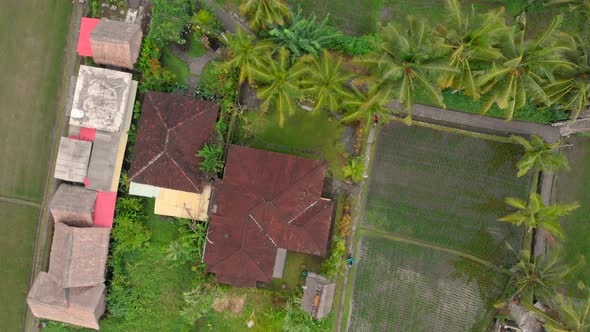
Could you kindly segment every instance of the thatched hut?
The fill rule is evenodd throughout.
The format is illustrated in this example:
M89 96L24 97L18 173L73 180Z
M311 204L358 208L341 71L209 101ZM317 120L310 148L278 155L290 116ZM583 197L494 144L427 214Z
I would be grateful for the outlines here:
M61 222L70 226L85 227L93 227L93 216L97 194L96 191L86 189L82 187L63 183L58 189L51 200L49 208L55 222Z
M310 314L315 319L319 319L328 315L331 310L335 288L335 284L323 276L310 272L307 276L302 302L302 309Z
M99 330L99 319L103 314L105 310L105 295L106 291L103 283L91 287L73 288L63 288L59 285L53 282L46 272L40 272L28 294L27 299L27 303L31 311L35 317L52 320L94 329Z
M54 177L62 180L82 183L87 176L88 166L90 158L92 144L91 142L65 137L61 137L59 147L55 168Z
M132 69L139 55L142 38L142 33L140 25L117 21L103 18L90 33L90 44L92 51L92 56L95 63L101 64L110 65Z
M110 229L95 227L83 228L73 227L57 222L55 226L51 250L48 274L53 281L64 288L93 286L105 282L105 271L109 245Z

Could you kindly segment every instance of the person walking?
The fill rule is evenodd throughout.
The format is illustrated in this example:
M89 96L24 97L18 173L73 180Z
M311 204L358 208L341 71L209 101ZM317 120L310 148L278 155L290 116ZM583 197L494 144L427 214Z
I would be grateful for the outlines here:
M373 117L373 127L374 127L378 124L379 120L379 115L375 113Z

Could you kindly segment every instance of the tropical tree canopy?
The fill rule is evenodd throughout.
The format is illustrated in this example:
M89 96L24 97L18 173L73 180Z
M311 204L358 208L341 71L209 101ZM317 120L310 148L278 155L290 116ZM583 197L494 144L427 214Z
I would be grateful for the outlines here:
M346 84L351 79L352 75L344 71L342 67L342 56L333 56L325 49L320 59L314 59L310 69L301 82L303 93L308 95L315 100L314 112L320 109L327 109L331 111L336 111L340 106L340 102L351 95Z
M561 103L563 108L572 112L570 119L576 120L580 113L590 105L589 99L590 91L590 45L584 40L580 38L576 38L576 48L575 52L568 52L567 56L570 61L577 65L571 70L567 70L559 75L557 80L553 83L548 85L545 90L551 103Z
M271 52L274 47L271 43L264 41L255 41L255 36L246 33L238 28L236 35L229 40L229 45L231 58L225 65L232 68L237 68L239 71L239 84L243 83L247 79L252 82L255 67L256 68L261 68L266 66L271 56Z
M261 107L263 111L268 110L271 106L279 112L279 125L282 127L284 123L285 115L292 115L295 111L297 98L301 95L300 82L301 77L308 71L303 62L310 62L310 58L304 57L294 64L292 66L289 59L289 51L283 48L278 51L277 59L271 61L268 66L254 69L255 75L257 79L266 84L260 87L257 92L258 98L263 100Z
M290 18L290 11L288 6L283 0L243 0L243 1L240 7L241 14L250 17L250 25L253 30L265 29L275 24L282 26L289 22Z
M563 57L563 53L571 50L574 44L568 34L561 33L558 29L562 21L562 16L555 17L544 33L535 39L529 41L525 41L526 25L526 17L521 14L517 24L510 29L502 39L501 49L503 56L501 62L495 64L478 78L477 83L481 88L482 93L487 93L482 108L482 113L486 113L494 103L501 109L506 110L506 119L511 120L515 111L524 107L529 99L550 106L550 100L543 88L547 83L553 81L555 70L573 69L573 64Z
M509 197L505 199L506 204L518 210L508 215L498 219L500 221L509 222L519 226L523 224L527 227L530 233L533 229L543 229L553 236L563 238L563 232L559 222L559 218L567 215L579 207L579 203L561 204L555 204L547 206L543 203L539 194L531 192L528 203L521 199Z
M530 141L522 137L513 135L512 138L515 142L523 146L525 151L523 156L516 164L518 171L517 176L521 177L528 173L531 169L546 172L554 172L562 168L569 169L569 164L567 158L561 153L554 151L560 144L559 142L548 144L539 135L533 135Z
M435 39L431 38L431 32L424 20L408 17L407 23L401 26L390 23L382 29L381 33L383 41L376 57L366 59L364 63L374 68L380 85L384 85L384 89L391 89L394 95L403 106L403 110L408 114L406 120L410 121L416 90L422 90L439 105L444 107L443 98L440 90L435 83L443 75L460 72L455 68L448 65L445 56L448 50L441 46L440 38Z
M475 80L475 70L490 66L493 62L502 58L502 53L496 46L502 34L507 28L505 24L504 9L492 10L484 14L476 14L473 10L466 15L463 11L459 0L445 0L449 18L446 26L438 25L435 32L443 38L443 47L450 50L449 61L450 65L458 69L458 73L441 76L440 84L442 88L450 88L464 90L465 94L477 100L480 96L479 89Z
M348 98L344 100L343 105L344 109L348 110L340 121L349 122L360 120L364 120L370 122L375 114L383 121L385 122L391 119L393 110L386 106L392 101L393 94L391 90L382 87L375 83L376 82L369 81L366 88L364 89L366 92L361 91L360 89L353 85L353 94Z

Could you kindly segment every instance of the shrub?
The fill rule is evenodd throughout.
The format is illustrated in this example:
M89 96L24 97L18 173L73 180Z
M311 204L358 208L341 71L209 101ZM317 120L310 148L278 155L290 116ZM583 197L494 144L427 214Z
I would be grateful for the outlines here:
M357 56L366 55L375 51L378 49L378 45L381 41L380 36L375 34L365 35L358 37L344 35L340 34L336 38L332 39L327 47L342 53L352 56Z
M220 33L223 29L223 25L219 22L215 16L210 10L206 9L201 9L196 13L192 16L191 21L193 31L207 35L216 35Z
M200 169L205 172L209 174L217 174L223 169L224 165L223 157L224 151L223 146L221 145L206 144L196 155L204 159L200 164Z
M121 253L138 249L145 246L151 237L151 234L144 224L146 216L145 217L143 202L137 198L127 196L127 197L118 198L116 208L115 226L112 231L114 253Z
M332 245L330 255L321 265L321 270L322 274L331 279L336 276L342 273L343 257L346 251L346 244L345 240L341 237L335 235L332 241Z
M182 45L186 43L186 40L183 33L189 24L191 17L191 10L192 6L190 0L152 0L153 5L151 29L149 35L159 43L157 44L164 46L169 42L174 42Z
M352 218L350 214L344 214L344 215L339 222L338 227L339 225L338 231L338 235L343 238L349 235L350 235L351 227L351 222Z
M343 172L345 177L350 179L355 182L359 182L362 180L364 171L364 157L360 156L351 159L347 165L343 167Z
M201 261L207 234L208 225L208 221L198 222L200 221L185 219L178 219L181 225L177 230L180 234L178 240L171 242L166 248L166 258L178 265L182 265L190 262Z
M100 0L90 0L89 3L89 11L88 16L92 18L100 18L102 15L102 9Z
M144 39L136 66L137 70L142 73L142 79L139 88L141 92L145 92L147 90L166 92L171 92L174 88L175 75L169 71L163 68L160 62L161 52L161 48L152 37L149 36Z
M301 299L297 298L293 298L288 300L283 311L281 313L283 317L282 331L287 332L301 332L305 331L310 332L329 331L329 319L323 319L315 320L306 312L302 310L301 303Z
M188 323L193 324L206 314L211 311L214 300L220 292L218 289L210 285L202 284L190 291L182 293L185 304L180 314Z

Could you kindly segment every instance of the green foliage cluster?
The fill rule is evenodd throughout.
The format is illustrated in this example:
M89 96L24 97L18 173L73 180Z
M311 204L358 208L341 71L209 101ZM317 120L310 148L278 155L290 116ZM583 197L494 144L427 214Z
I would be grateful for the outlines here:
M171 92L174 87L175 75L161 65L160 60L162 53L162 49L149 34L143 41L139 57L135 68L142 73L141 82L139 88L142 93L148 90L166 92Z
M217 174L223 170L224 164L223 156L224 154L224 150L223 145L219 144L213 144L207 143L197 154L197 156L203 158L203 160L200 164L200 169L205 172L212 175Z
M346 242L344 238L334 235L332 239L332 243L331 247L330 254L322 264L321 269L322 274L331 279L343 273L342 266L343 268L343 261L344 255L346 251Z
M206 242L207 230L209 225L209 221L200 221L185 219L178 219L180 226L178 229L179 234L178 239L170 243L166 248L167 259L173 262L178 266L194 261L201 261L203 257L203 250Z
M238 74L235 69L221 64L217 62L211 62L206 65L201 74L200 80L195 92L195 96L200 99L209 100L216 100L221 103L221 107L222 111L231 111L233 107L238 90Z
M170 42L174 42L181 45L186 43L186 39L184 33L188 26L191 19L192 9L192 5L190 0L152 0L153 7L152 12L152 16L151 29L149 35L152 38L156 41L158 45L166 45Z
M88 17L94 18L98 18L102 17L102 12L101 1L99 0L89 0L88 7L89 5L89 10Z
M340 34L335 38L330 41L328 48L350 56L360 56L369 54L373 52L377 51L379 44L382 40L379 34L371 34L360 36L359 37Z
M191 19L191 23L193 31L199 35L204 34L209 36L213 35L215 36L220 34L223 29L223 25L218 21L216 17L209 9L204 8L194 13Z
M191 290L183 293L183 299L185 303L180 314L188 323L192 324L200 319L205 315L212 310L212 306L216 297L221 294L221 291L216 287L210 284L204 283L198 284L198 286Z
M306 54L310 54L317 58L323 49L328 47L334 43L336 38L340 37L341 33L336 30L329 25L329 15L324 20L319 21L315 15L311 15L305 18L300 8L298 12L293 14L291 23L287 26L276 27L268 32L269 39L281 47L288 49L291 53L291 57L292 61Z
M293 298L288 300L283 311L279 314L282 316L282 332L322 332L330 330L328 319L313 320L309 314L301 309L301 300L298 298Z
M363 156L358 156L349 160L348 164L343 167L343 172L345 177L350 179L355 182L360 182L363 177L365 160Z

